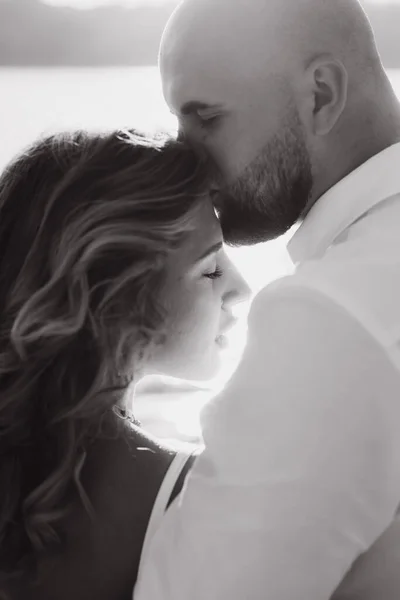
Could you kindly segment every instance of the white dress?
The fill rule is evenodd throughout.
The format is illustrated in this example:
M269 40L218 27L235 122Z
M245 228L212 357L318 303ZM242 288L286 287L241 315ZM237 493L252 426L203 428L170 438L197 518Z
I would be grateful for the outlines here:
M150 543L161 522L166 511L173 491L178 480L189 459L194 455L198 453L198 448L194 451L178 451L171 464L165 476L161 485L155 501L153 507L146 532L141 555L138 572L137 583L139 582L142 570L147 560Z

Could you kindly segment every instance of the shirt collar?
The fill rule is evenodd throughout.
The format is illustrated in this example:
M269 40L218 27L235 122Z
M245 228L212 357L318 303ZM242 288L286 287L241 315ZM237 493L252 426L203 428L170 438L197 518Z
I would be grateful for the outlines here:
M325 193L315 204L288 244L287 249L294 264L322 256L335 239L364 214L384 200L400 192L400 143L396 143L374 156L340 181Z

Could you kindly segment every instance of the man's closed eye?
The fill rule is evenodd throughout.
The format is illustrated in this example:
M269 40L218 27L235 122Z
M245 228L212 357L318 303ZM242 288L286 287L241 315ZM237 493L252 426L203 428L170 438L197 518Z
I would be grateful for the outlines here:
M203 129L210 129L216 126L221 116L220 114L210 113L209 114L199 111L197 114L199 126Z

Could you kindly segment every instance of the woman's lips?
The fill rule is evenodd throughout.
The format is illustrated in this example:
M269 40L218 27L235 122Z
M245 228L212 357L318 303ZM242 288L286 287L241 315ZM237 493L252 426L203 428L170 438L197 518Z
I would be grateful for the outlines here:
M229 341L226 335L221 334L217 336L216 341L217 345L222 349L226 349L229 345Z
M221 330L221 333L219 333L215 340L218 345L223 349L228 347L229 345L228 333L233 329L236 324L237 324L238 320L237 318L231 316L226 322Z
M226 323L225 323L223 329L222 327L220 334L218 335L224 336L237 324L238 320L238 319L234 317L230 317Z

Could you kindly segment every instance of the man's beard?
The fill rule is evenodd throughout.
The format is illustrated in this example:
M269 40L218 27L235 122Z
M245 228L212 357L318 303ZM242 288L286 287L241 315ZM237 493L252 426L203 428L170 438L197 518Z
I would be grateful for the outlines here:
M216 205L225 241L232 245L250 245L271 240L287 232L301 217L305 211L310 200L313 186L312 168L304 134L298 115L292 113L290 120L280 131L262 150L255 159L233 183L220 189L216 201Z

